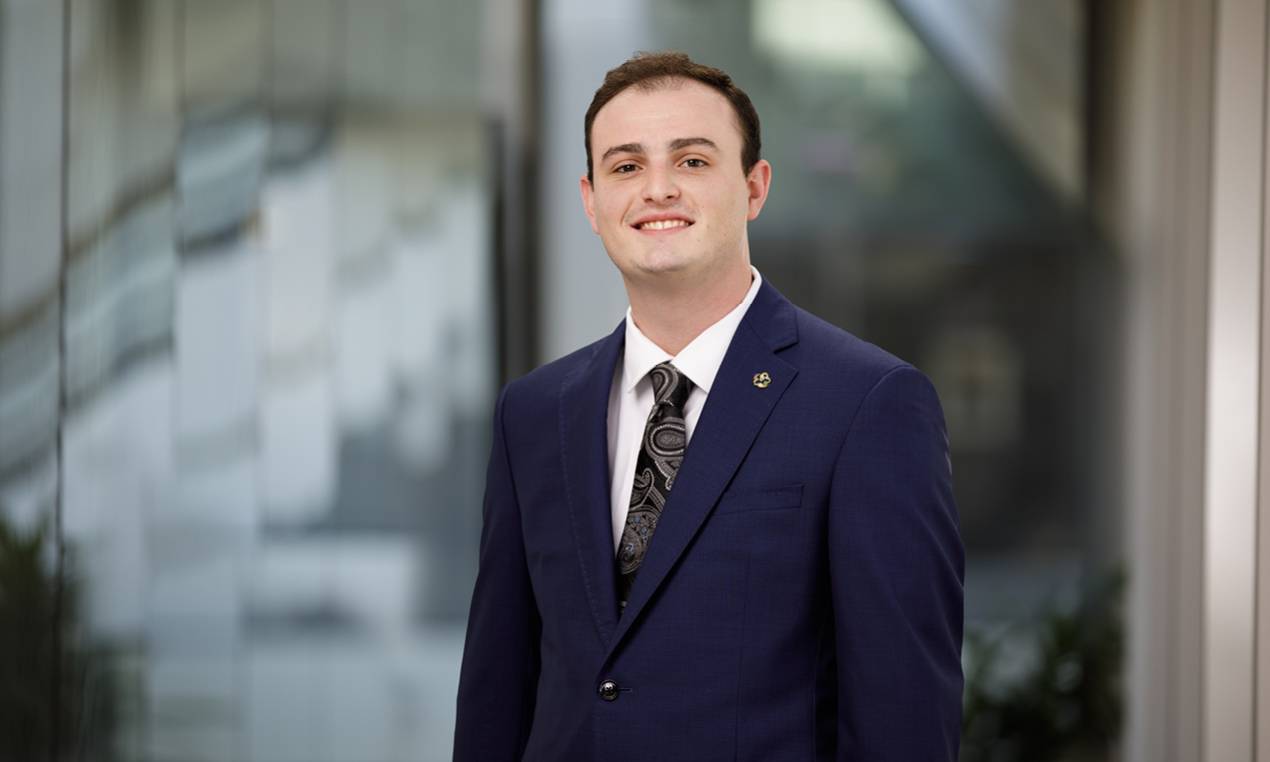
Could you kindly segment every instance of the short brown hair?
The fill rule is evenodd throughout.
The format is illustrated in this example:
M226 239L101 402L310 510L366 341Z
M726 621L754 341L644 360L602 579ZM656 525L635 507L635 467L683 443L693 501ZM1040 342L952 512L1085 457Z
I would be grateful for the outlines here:
M748 95L734 84L730 76L722 70L694 62L685 53L669 51L653 53L640 52L617 67L607 72L585 115L584 134L588 180L593 182L593 164L590 140L590 135L594 120L601 108L620 93L633 86L650 91L666 85L676 79L684 79L699 82L717 91L725 97L733 107L742 136L741 164L743 170L747 175L760 158L761 139L758 115Z

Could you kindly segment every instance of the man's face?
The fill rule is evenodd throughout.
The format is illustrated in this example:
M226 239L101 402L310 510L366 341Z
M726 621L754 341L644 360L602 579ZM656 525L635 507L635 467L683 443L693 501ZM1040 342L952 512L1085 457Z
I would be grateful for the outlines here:
M614 263L627 279L642 280L664 273L705 276L722 274L747 262L746 223L759 215L770 183L770 165L761 159L747 175L741 168L742 137L732 106L722 94L693 80L681 80L648 92L633 86L614 97L595 116L590 137L594 179L581 178L581 192L587 216Z

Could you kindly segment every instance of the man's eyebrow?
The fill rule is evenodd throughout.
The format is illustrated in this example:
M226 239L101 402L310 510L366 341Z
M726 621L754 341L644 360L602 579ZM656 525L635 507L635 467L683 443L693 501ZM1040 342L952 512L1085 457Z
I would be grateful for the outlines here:
M715 150L719 150L717 145L710 139L703 137L677 138L669 143L669 148L672 152L691 146L705 146Z
M668 144L668 150L677 151L690 146L704 146L719 151L718 146L711 139L704 137L688 137L671 140ZM601 162L606 161L610 156L620 153L628 153L641 155L645 153L643 145L639 143L627 143L611 147L605 151L601 158Z
M601 162L607 160L611 155L619 153L624 153L641 154L645 153L642 144L638 143L627 143L611 147L605 151L601 158Z

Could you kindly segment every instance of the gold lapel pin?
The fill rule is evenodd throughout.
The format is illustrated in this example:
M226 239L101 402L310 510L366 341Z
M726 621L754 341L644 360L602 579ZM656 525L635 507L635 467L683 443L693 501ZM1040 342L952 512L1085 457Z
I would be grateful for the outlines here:
M753 385L760 389L765 389L771 384L772 380L770 375L766 370L753 375Z

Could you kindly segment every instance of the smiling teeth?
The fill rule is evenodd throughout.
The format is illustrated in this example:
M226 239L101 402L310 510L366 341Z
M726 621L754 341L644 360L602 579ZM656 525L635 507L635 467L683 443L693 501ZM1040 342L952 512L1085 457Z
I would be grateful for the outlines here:
M658 230L662 230L686 226L690 223L684 220L661 220L648 222L641 225L641 229Z

